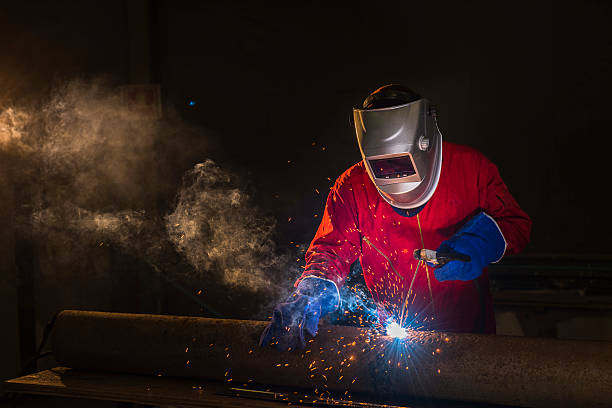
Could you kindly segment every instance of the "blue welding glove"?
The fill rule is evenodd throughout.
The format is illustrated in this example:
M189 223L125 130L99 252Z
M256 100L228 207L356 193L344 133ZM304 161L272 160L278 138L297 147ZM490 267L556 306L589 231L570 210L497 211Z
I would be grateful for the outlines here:
M268 345L271 341L276 340L275 347L281 351L287 351L299 349L306 347L305 332L314 337L317 333L319 318L339 307L339 293L337 287L332 281L315 277L306 277L299 283L296 291L283 303L278 304L273 311L272 320L263 332L260 338L260 346Z
M468 281L478 277L483 273L483 268L491 263L499 261L503 257L506 247L506 242L496 222L484 212L480 212L467 223L454 235L439 246L437 252L456 252L471 256L471 262L451 261L441 267L434 269L434 274L438 281L457 280Z

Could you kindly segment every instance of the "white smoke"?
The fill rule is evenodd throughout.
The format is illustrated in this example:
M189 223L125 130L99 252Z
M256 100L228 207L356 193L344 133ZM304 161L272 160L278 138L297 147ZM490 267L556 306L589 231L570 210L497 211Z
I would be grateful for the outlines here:
M113 91L99 83L72 82L57 90L49 102L42 108L41 123L44 137L38 146L43 165L44 175L48 177L61 177L66 184L67 192L73 195L70 199L80 205L117 205L113 202L106 202L116 198L120 205L133 205L147 196L146 187L151 178L151 167L154 163L153 146L158 137L158 122L126 108L121 102L118 92Z
M92 248L111 244L125 253L141 258L153 265L168 255L168 248L173 248L192 265L191 277L204 283L208 279L221 279L223 284L255 292L262 291L275 299L291 287L293 280L299 273L299 267L288 260L294 256L279 255L273 239L274 223L270 218L263 217L247 195L233 184L230 176L211 160L205 160L187 172L176 198L176 204L165 217L153 214L143 206L155 200L156 143L165 136L160 121L126 109L117 92L99 82L74 81L56 89L50 99L37 109L4 108L0 110L0 155L10 158L22 190L20 229L25 230L44 247L54 246L55 250L41 251L42 256L54 253L52 261L64 264L77 263L87 257ZM163 269L169 275L175 271Z
M27 150L27 146L24 142L24 136L26 132L26 125L30 119L29 115L22 111L11 108L6 108L0 112L0 148L3 151L18 150Z
M211 270L221 270L224 283L233 286L248 288L255 290L272 289L278 286L277 276L270 276L270 270L289 269L287 256L276 256L274 242L271 237L275 227L271 219L262 217L247 195L230 184L230 176L210 159L196 166L185 175L183 187L178 196L177 204L173 212L167 216L167 229L174 245L184 255L200 274L204 275ZM286 270L284 275L288 276L292 271ZM296 267L292 274L297 274Z

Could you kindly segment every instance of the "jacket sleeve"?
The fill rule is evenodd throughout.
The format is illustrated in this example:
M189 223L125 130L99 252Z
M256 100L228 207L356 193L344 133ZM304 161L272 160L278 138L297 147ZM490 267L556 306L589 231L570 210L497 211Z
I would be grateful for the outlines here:
M511 194L502 179L496 166L490 161L482 155L478 182L480 207L495 220L506 242L506 249L505 254L514 254L519 252L529 243L532 222L528 215L521 209L517 202Z
M337 287L341 287L349 272L351 264L361 255L361 236L358 226L358 210L353 190L347 176L343 175L338 179L328 195L323 216L317 231L306 253L306 262L305 271L296 283L296 287L303 278L314 276L332 281Z

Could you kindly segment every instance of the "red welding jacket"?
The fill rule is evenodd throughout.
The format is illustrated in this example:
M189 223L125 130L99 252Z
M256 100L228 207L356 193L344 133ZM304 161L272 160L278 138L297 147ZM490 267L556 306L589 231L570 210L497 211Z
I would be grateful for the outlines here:
M416 274L418 262L413 258L413 250L419 248L435 249L445 240L449 238L477 213L484 211L495 219L507 243L506 254L517 253L528 243L532 223L527 214L521 209L504 184L495 165L476 150L464 146L443 142L443 162L438 186L433 196L417 216L406 217L399 214L381 197L366 171L363 162L357 163L341 175L330 192L320 226L306 254L306 268L300 280L307 276L315 276L333 280L339 288L343 283L353 262L359 258L362 267L365 281L383 317L385 313L412 323L412 327L458 332L495 332L495 323L487 269L475 281L437 281L431 268L421 265Z

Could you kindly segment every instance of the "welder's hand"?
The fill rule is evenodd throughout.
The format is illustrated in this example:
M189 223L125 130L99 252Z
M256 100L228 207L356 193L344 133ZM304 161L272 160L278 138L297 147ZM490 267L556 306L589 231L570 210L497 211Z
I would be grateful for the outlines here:
M499 261L504 255L506 247L506 242L496 222L486 213L482 212L474 217L449 239L443 242L437 250L439 252L456 252L471 256L471 262L451 261L441 267L434 269L434 275L438 281L457 280L465 281L475 279L481 275L484 267L491 263Z
M315 277L307 277L300 282L296 291L283 303L278 304L274 309L271 322L264 330L260 338L260 346L265 346L271 343L279 350L284 351L300 349L306 346L305 332L314 337L317 333L319 318L339 307L339 296L337 288L333 282Z

